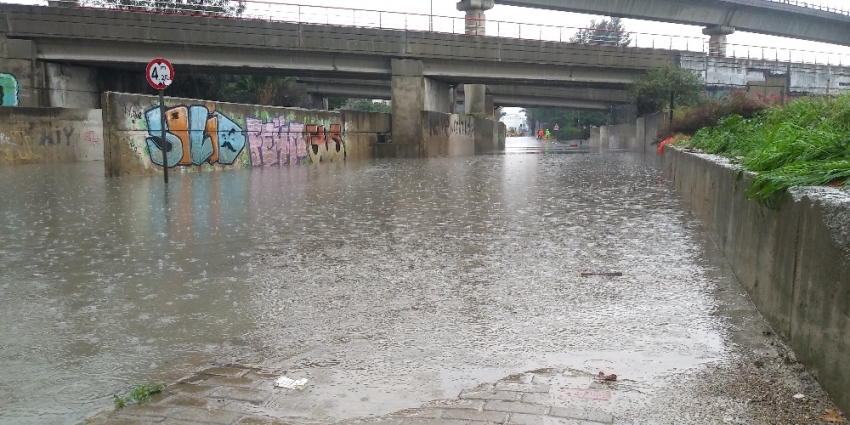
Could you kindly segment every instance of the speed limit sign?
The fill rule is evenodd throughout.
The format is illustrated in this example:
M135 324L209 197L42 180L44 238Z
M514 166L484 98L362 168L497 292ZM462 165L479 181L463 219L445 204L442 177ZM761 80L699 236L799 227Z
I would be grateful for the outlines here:
M165 59L159 58L151 60L146 69L146 77L148 82L154 89L163 90L171 84L175 76L174 73L174 69L171 63Z

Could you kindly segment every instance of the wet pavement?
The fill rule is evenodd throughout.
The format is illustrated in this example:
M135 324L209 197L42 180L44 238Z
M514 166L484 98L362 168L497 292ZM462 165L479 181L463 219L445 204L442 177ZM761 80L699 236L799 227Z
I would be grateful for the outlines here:
M77 423L92 416L95 423L264 423L257 418L279 418L282 423L464 423L469 420L517 423L814 423L832 404L760 318L718 253L666 183L654 156L585 152L559 144L510 139L505 155L419 160L393 160L174 176L166 196L159 178L104 179L100 164L0 168L0 334L0 424ZM112 394L124 394L141 382L176 382L149 405L111 412ZM280 375L310 379L304 391L272 389L271 380ZM599 371L619 375L614 383L593 379ZM622 276L584 276L580 273L622 272Z

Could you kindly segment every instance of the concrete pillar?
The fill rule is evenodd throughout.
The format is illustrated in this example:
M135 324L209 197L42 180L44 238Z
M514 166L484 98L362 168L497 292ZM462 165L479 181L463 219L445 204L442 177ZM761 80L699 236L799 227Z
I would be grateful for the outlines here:
M452 113L452 101L451 90L448 84L428 78L423 76L424 67L422 62L418 60L400 59L392 59L392 138L394 146L379 147L386 150L392 149L394 153L378 153L378 157L412 157L419 156L422 139L422 111L430 111Z
M486 22L485 11L491 9L495 6L494 0L461 0L456 5L458 10L466 12L465 25L466 35L477 36L482 36L486 35ZM486 89L484 85L479 85L465 84L464 91L464 109L466 114L481 116L488 116L492 117L492 108L487 112L485 99Z
M493 119L497 118L495 111L494 97L491 95L485 93L484 101L485 99L484 116L486 118Z
M307 95L306 105L306 109L317 110L329 110L328 98L320 94L311 94L313 93Z
M610 147L609 126L601 126L599 129L599 145L600 149L609 149Z
M733 34L735 31L735 27L725 26L711 26L703 29L703 35L710 35L709 48L709 56L718 57L725 57L726 53L727 35Z

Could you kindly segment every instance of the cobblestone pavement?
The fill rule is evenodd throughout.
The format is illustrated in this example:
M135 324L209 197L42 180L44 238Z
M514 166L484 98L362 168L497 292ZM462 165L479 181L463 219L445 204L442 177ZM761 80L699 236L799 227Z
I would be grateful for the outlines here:
M405 410L383 417L343 422L348 424L361 423L406 425L425 424L439 424L454 425L488 423L511 424L587 424L613 424L615 418L604 410L587 405L597 401L610 401L616 392L628 392L628 385L595 381L592 375L578 371L544 369L528 373L513 375L493 384L485 384L462 392L457 399L436 401L420 408ZM302 417L286 417L286 411L299 405L299 390L273 389L273 381L279 375L251 368L230 366L211 368L168 387L145 405L137 405L91 419L86 423L93 424L138 425L151 423L172 424L296 424L320 423Z
M300 390L275 389L273 383L280 373L243 366L212 367L168 386L147 404L130 406L122 410L105 413L85 421L89 425L196 424L247 425L318 425L336 423L342 425L458 425L491 424L591 425L606 424L699 424L728 423L761 424L822 424L824 413L835 408L813 380L778 340L768 337L774 353L757 358L744 354L742 363L713 366L696 373L687 373L669 382L666 389L651 395L644 392L642 383L619 377L616 381L600 381L591 373L577 370L547 368L511 375L499 381L464 390L454 399L433 401L417 408L403 410L386 415L345 421L321 420L325 406L311 401L305 396L312 391L311 384ZM800 399L796 390L806 394Z

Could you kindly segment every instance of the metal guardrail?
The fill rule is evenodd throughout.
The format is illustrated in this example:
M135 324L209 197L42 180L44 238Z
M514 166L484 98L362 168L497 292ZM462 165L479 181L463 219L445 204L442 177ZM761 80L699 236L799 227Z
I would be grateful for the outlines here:
M773 3L777 3L786 4L809 9L817 10L849 16L850 16L850 8L846 9L845 10L844 6L840 7L836 7L826 6L809 2L796 0L761 0Z
M624 47L662 49L708 53L715 47L724 47L727 57L774 61L831 65L850 65L850 55L795 49L727 43L722 46L709 45L708 37L670 35L630 31L622 32L607 31L590 28L536 24L520 22L489 20L474 21L461 17L338 7L317 6L278 2L267 0L232 0L224 6L204 6L163 1L137 0L116 4L101 0L50 0L49 5L65 7L103 9L114 9L137 12L174 14L196 16L208 16L230 19L271 21L294 23L457 34L467 34L467 27L477 31L484 23L481 36L488 36L601 45L617 45L618 41L629 40ZM794 4L806 4L795 0L762 0L767 1ZM589 37L576 41L575 36L581 32L590 33Z

